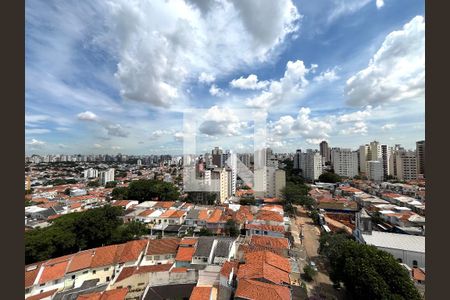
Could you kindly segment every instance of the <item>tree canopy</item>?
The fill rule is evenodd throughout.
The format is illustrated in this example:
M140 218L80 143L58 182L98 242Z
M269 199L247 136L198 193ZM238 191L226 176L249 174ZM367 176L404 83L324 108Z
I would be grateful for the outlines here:
M341 177L339 175L332 172L325 172L319 176L319 181L321 182L332 183L336 183L341 181Z
M140 202L151 200L154 198L157 198L162 201L174 200L178 200L180 194L178 188L174 184L157 180L151 179L139 179L141 180L132 181L129 185L129 187L117 187L113 189L112 194L113 199L117 200L126 199L138 200Z
M146 232L143 224L130 223L124 224L120 217L124 211L119 207L108 206L91 209L84 212L67 214L60 217L54 220L52 225L48 227L40 229L35 229L25 232L25 258L27 264L52 258L83 250L110 244L121 243L138 237Z
M408 273L395 259L392 255L373 246L358 243L349 236L343 233L337 234L325 234L321 237L320 244L320 248L321 254L325 255L328 259L331 267L330 278L334 283L343 282L348 292L356 299L422 299Z

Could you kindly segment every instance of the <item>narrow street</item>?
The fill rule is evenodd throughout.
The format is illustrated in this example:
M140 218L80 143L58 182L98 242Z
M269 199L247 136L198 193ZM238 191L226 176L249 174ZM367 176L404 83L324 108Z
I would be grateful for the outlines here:
M329 277L324 265L323 259L318 255L319 248L320 228L314 224L312 219L308 216L306 211L300 206L294 206L297 210L298 214L295 219L295 222L292 222L292 235L294 236L296 252L299 253L298 262L301 271L311 260L315 263L318 269L317 273L312 282L306 282L309 295L313 295L321 297L323 299L344 299L343 293L333 288L333 284ZM301 234L303 234L303 239L299 239Z

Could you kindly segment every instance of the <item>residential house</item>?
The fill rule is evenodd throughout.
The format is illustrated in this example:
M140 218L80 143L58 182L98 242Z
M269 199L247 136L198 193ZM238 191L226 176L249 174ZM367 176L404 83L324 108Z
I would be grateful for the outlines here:
M166 238L162 239L158 239L150 240L147 248L146 253L141 263L141 266L149 265L164 264L174 263L180 241L180 238Z

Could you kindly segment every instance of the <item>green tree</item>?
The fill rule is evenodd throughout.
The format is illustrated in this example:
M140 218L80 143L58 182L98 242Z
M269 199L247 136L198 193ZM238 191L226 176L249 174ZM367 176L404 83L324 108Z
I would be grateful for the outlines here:
M97 180L92 180L91 182L90 180L87 184L87 187L99 187L100 185L99 181Z
M327 257L330 263L330 279L337 284L343 282L348 292L356 299L422 299L410 278L408 273L395 259L392 255L373 246L358 243L342 233L337 234L325 234L320 241L320 252Z
M128 188L126 187L116 187L112 190L111 195L114 200L122 200L129 199L128 194Z
M319 176L319 181L321 182L332 183L336 183L341 181L341 177L338 175L332 172L325 172Z
M48 227L40 229L35 229L25 232L25 258L27 264L52 258L76 252L80 250L92 248L110 244L118 241L123 242L137 237L147 232L138 224L127 224L123 225L123 221L119 218L123 213L122 208L107 206L92 209L84 212L67 214L60 217L54 220L52 225Z
M148 234L149 232L148 228L143 223L135 221L133 221L121 225L115 230L112 236L112 239L114 243L121 243L139 238L140 236Z
M304 273L304 277L307 282L312 281L315 275L316 275L316 271L309 265L306 265L303 269Z
M113 188L117 186L117 182L115 181L110 181L105 184L105 188Z
M151 200L154 198L164 201L169 200L177 200L180 195L179 191L177 187L171 183L167 182L163 182L158 180L152 180L143 179L131 182L128 189L128 196L130 199L137 200L140 202Z

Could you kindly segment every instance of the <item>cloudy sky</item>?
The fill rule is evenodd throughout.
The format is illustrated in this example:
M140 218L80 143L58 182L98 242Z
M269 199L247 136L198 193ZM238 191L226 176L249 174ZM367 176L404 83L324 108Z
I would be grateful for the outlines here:
M258 132L255 115L266 119L266 143L277 152L293 151L299 148L316 148L323 138L332 146L354 148L374 140L393 145L400 144L411 149L425 134L424 53L425 40L424 1L398 0L278 0L157 0L59 1L37 0L26 2L26 68L25 143L27 153L125 153L129 154L182 153L183 142L189 135L186 130L190 125L195 130L198 151L203 152L215 146L242 152L253 149L253 134Z

